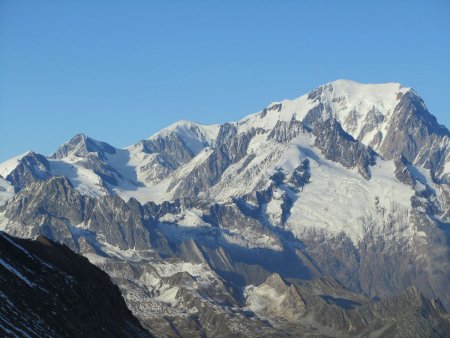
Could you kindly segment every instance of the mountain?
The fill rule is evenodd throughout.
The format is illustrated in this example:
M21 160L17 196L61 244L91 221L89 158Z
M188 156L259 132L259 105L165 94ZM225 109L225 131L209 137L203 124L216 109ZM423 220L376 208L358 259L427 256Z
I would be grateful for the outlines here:
M1 164L0 229L14 236L30 238L41 234L80 253L106 272L120 288L127 304L144 326L157 336L275 336L305 332L323 335L361 335L373 332L402 336L445 336L450 306L450 248L449 131L430 114L421 98L411 89L398 84L361 84L347 80L338 80L324 85L296 99L277 102L239 121L210 126L181 121L127 148L120 149L81 134L75 136L48 157L30 152ZM287 296L279 303L269 297L274 282L277 286L274 295L282 293ZM411 306L411 311L400 317L403 306ZM326 313L329 324L320 319Z
M100 335L108 337L121 337L125 336L142 337L150 337L128 309L117 287L112 283L107 274L88 262L88 260L74 253L66 247L50 241L41 235L34 240L17 239L0 232L0 295L2 302L0 309L0 334L4 337L96 337Z

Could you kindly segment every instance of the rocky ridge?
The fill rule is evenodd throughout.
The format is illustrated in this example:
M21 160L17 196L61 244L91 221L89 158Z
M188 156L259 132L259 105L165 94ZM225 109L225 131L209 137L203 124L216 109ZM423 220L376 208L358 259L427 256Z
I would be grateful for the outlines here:
M152 337L149 333L143 328L127 307L117 287L111 281L107 274L88 262L86 258L76 254L64 246L50 241L41 235L34 240L17 239L0 232L0 296L1 300L0 315L0 334L4 337L96 337L100 336L111 337Z

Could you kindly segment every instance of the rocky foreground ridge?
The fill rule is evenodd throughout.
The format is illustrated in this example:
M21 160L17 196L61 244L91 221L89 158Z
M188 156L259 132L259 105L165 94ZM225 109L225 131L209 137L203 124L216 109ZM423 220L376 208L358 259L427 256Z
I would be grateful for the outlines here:
M42 235L33 240L17 239L0 232L0 336L5 337L110 337L151 337L127 307L117 287L111 281L107 274L93 265L85 258L74 253L66 247L48 240Z

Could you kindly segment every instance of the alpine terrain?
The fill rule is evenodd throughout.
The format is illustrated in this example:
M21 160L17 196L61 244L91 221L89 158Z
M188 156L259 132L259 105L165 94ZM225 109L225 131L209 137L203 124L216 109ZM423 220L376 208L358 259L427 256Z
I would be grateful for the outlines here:
M28 152L0 164L0 229L11 236L23 238L45 238L65 245L107 273L120 290L128 308L150 335L161 337L273 337L278 336L333 337L450 337L450 131L438 123L415 91L398 83L362 84L347 80L339 80L324 85L299 98L272 103L264 109L237 122L211 126L182 120L123 150L79 133L49 156ZM32 278L34 269L25 266L29 260L42 265L30 250L43 245L5 236L0 237L1 259L4 263L0 283L9 283L8 292L1 290L0 328L20 337L26 325L11 329L17 321L15 310L26 304L27 293L54 294L70 274L63 265L53 262L37 268L48 272L56 267L62 271L52 277L59 282L47 286ZM131 318L116 315L126 322L105 322L105 335L114 335L112 324L122 327L122 335L136 337L141 329ZM56 300L55 317L66 318L63 300ZM16 250L20 264L12 268L10 250ZM30 322L43 310L33 308L26 312ZM69 255L67 248L53 243L51 247L65 252L54 255ZM17 283L4 278L6 269L18 278ZM42 336L40 331L27 330L28 336ZM20 283L22 297L12 290ZM47 336L58 336L57 331L47 331ZM120 298L111 290L114 303Z

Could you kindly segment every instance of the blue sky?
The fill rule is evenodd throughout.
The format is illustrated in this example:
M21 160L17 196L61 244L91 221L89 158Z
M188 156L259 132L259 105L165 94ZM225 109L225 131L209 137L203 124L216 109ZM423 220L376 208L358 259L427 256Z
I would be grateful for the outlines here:
M361 82L400 82L415 89L424 99L429 109L441 123L450 126L450 0L408 1L251 1L112 1L88 0L45 1L0 0L0 161L29 150L48 155L79 131L118 147L127 146L149 136L160 129L180 119L187 119L205 123L217 123L239 119L245 115L258 111L272 101L297 97L324 83L341 78L351 79Z

